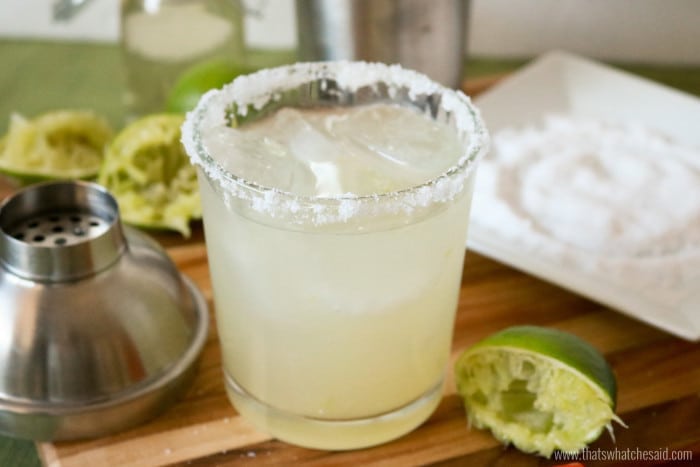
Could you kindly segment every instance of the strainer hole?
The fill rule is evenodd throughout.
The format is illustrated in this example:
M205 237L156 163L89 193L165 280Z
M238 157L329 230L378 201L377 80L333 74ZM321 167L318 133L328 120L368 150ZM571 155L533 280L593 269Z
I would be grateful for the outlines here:
M48 220L52 222L58 222L60 219L60 217L55 215L53 215L48 217Z
M13 237L18 240L22 240L26 237L25 236L24 232L19 232L15 234L14 233Z
M27 224L29 228L35 228L39 226L39 222L37 221L32 221Z
M67 243L67 242L66 238L61 237L54 239L54 244L59 245L63 245Z
M74 216L70 216L70 221L76 223L81 222L82 218L80 216L72 215Z
M100 225L101 224L97 221L95 220L91 220L93 221L90 221L90 226L91 226L95 227Z
M73 229L74 236L75 235L77 236L81 236L85 235L85 231L80 227L77 227Z
M59 233L63 232L64 230L65 229L61 226L55 226L52 228L52 232Z
M41 242L45 240L45 236L43 235L35 235L32 240L35 242Z

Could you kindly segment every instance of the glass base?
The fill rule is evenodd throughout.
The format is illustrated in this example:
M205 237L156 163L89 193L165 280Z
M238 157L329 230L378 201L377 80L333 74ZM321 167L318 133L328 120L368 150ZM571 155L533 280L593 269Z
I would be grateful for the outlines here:
M247 392L240 386L225 371L225 385L229 398L239 413L254 424L258 428L285 442L308 448L330 450L346 450L363 448L380 444L397 438L415 429L431 415L441 400L443 384L443 380L414 401L393 411L373 417L348 420L327 420L303 416L283 411L265 404Z

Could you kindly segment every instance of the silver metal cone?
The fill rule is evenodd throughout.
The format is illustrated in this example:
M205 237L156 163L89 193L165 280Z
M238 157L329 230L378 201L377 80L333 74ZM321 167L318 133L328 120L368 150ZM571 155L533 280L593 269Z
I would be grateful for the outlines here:
M53 182L30 187L5 200L0 209L0 432L13 436L38 440L74 439L99 436L133 426L157 415L174 401L194 374L195 365L208 333L208 313L206 303L194 285L179 273L165 252L157 243L138 231L121 226L116 201L99 185L81 182Z

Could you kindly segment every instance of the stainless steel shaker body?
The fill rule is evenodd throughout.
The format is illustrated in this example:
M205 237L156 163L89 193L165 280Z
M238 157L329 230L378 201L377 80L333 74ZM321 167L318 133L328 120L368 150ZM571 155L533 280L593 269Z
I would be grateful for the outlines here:
M305 61L320 60L360 60L399 63L404 66L424 73L447 86L459 87L463 72L469 4L469 0L297 0L297 25L300 59Z

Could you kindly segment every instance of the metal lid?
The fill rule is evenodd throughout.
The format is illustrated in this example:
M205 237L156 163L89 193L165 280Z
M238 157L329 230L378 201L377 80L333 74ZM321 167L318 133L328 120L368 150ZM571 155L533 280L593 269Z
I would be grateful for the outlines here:
M26 190L7 200L0 208L0 259L5 267L15 275L32 280L45 281L59 281L72 280L98 272L114 263L121 255L125 245L123 232L118 217L118 207L114 198L101 187L71 182L60 182L43 185Z
M97 436L127 428L154 416L172 403L194 373L195 364L208 333L208 313L205 301L194 285L179 273L163 249L143 233L121 226L116 201L99 185L81 182L53 182L29 187L5 201L0 208L0 324L4 336L0 340L0 431L13 436L42 440L71 439Z

